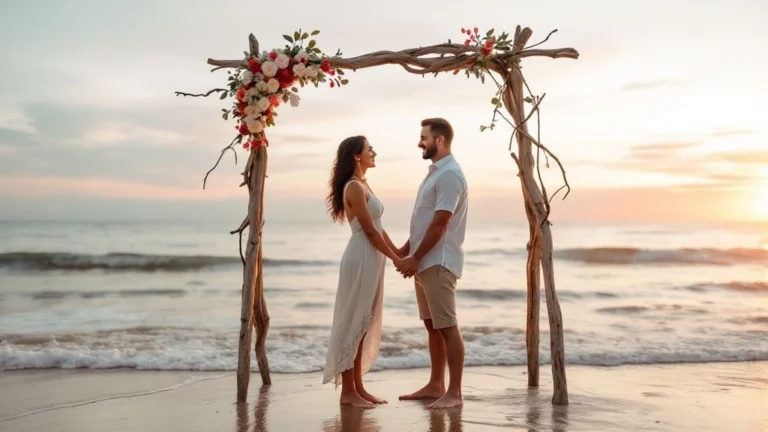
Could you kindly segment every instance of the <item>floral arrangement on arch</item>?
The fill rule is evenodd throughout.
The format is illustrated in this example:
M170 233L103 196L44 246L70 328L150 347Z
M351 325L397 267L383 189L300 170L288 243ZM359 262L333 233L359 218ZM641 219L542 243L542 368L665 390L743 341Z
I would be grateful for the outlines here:
M347 84L348 80L339 77L345 74L341 69L334 69L331 65L331 57L324 54L309 37L319 34L319 30L314 30L311 34L303 33L299 30L292 36L282 35L289 43L284 48L274 49L254 55L245 52L244 66L229 75L229 91L222 94L222 99L231 94L235 97L232 109L222 109L224 119L228 120L230 114L238 120L236 127L239 135L236 139L241 142L245 150L255 150L268 144L265 132L266 128L275 125L276 109L283 103L288 103L292 106L298 106L300 100L297 85L301 87L312 83L316 88L321 83L328 81L331 88ZM342 52L338 51L333 58L340 57Z

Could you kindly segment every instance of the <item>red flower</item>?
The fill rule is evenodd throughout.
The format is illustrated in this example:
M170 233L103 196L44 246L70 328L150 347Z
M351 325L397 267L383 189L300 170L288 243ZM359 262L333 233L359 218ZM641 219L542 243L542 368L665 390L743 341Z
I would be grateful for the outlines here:
M268 55L269 58L274 61L278 56L278 54L277 52L273 50Z
M247 150L248 150L251 144L250 142L246 142L244 143L243 144L243 148Z
M265 111L263 115L265 118L269 118L273 117L273 115L272 106Z
M481 51L484 56L489 56L491 54L492 50L488 47L483 47Z
M461 28L461 30L462 34L466 33L466 29L465 28Z
M466 40L465 40L464 44L467 46L469 46L471 41L468 39Z
M277 71L276 78L280 82L281 88L286 88L291 86L295 80L295 77L291 69L285 68L287 69L281 69Z
M247 106L247 103L245 102L241 102L236 105L236 112L241 115L244 114L244 110Z
M277 95L270 95L269 98L270 103L273 107L277 107L279 106L281 101L281 97Z
M238 130L241 135L249 135L250 133L250 132L247 125L245 123L241 123Z
M479 33L479 31L478 27L475 27L474 29L474 33L477 34Z
M239 100L241 100L245 98L247 90L241 86L236 93L236 98Z
M257 59L252 57L248 61L250 71L255 74L261 72L262 70L261 65Z
M322 71L326 73L330 73L331 69L331 64L330 59L329 59L326 58L321 61L321 65L320 66Z
M333 88L335 87L335 82L333 81L330 82L330 87Z

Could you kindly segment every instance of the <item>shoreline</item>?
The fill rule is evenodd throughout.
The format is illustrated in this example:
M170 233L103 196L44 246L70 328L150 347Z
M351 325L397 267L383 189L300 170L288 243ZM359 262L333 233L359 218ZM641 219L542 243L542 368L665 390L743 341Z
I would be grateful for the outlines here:
M0 372L0 430L27 431L50 430L67 431L136 430L192 431L197 430L273 431L350 430L394 431L480 431L505 429L614 431L625 430L683 431L760 430L768 426L768 363L754 362L604 366L569 365L566 370L571 404L564 406L551 405L551 376L548 365L542 365L540 388L527 388L526 366L477 366L465 368L464 385L465 404L463 408L433 411L424 408L424 403L396 400L399 394L415 390L425 382L429 370L421 368L376 371L365 375L366 388L373 394L388 400L389 404L370 410L342 407L338 403L339 394L332 384L322 385L322 373L273 374L273 386L261 388L259 375L252 373L248 401L244 404L235 404L235 372L144 371L120 369L98 370L22 370Z

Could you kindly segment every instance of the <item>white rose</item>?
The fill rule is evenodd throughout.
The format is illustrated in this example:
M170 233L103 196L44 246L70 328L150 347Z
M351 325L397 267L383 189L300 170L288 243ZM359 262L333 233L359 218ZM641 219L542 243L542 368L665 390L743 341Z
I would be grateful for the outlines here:
M306 64L309 58L309 55L304 51L299 51L299 53L295 56L295 60L300 63Z
M259 133L263 131L263 127L262 123L259 118L252 118L252 117L246 119L246 124L248 128L251 133L255 134Z
M260 112L257 106L253 105L248 105L244 110L245 116L250 117L258 115Z
M240 78L242 83L247 85L247 84L251 83L254 77L253 73L248 70L246 70L241 74Z
M267 93L268 87L266 82L260 81L255 85L255 89L257 89L257 91L263 93Z
M262 66L262 71L266 77L274 77L278 70L278 67L276 63L272 61L266 61Z
M264 97L264 98L259 99L258 103L257 101L258 108L260 112L264 112L265 111L269 108L271 104L268 98Z
M306 67L304 76L307 78L316 78L318 74L319 68L315 65L310 66Z
M290 63L290 57L284 54L279 54L276 59L275 62L280 69L284 69L287 68Z
M249 98L251 98L257 95L258 95L258 90L252 87L253 88L248 89L246 93L246 97Z
M292 69L295 76L299 77L303 77L306 72L306 68L307 69L305 65L301 63L297 63L299 64L294 65Z
M280 84L278 80L276 79L272 79L267 83L267 87L268 93L273 94L277 92L280 88Z

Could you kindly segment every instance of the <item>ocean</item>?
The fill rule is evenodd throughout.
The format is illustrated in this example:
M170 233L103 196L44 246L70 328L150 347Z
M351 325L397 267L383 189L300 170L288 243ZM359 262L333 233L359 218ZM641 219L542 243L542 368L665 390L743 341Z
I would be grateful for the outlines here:
M55 368L228 371L236 369L242 271L236 236L230 236L231 222L0 222L0 370ZM553 226L555 245L555 277L564 320L566 364L607 365L768 360L768 233L766 225L560 224ZM268 221L265 231L264 283L271 324L266 347L274 373L299 373L323 370L332 315L339 261L349 235L347 225ZM457 288L458 315L465 341L467 366L525 364L525 251L527 224L516 221L502 224L475 224L467 232L465 273ZM429 364L425 332L418 317L411 279L403 279L389 263L386 271L383 339L375 370L425 367ZM540 357L543 365L549 361L547 312L542 293ZM389 231L396 244L406 240L405 229Z

